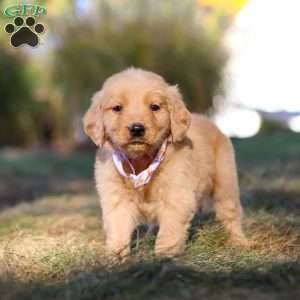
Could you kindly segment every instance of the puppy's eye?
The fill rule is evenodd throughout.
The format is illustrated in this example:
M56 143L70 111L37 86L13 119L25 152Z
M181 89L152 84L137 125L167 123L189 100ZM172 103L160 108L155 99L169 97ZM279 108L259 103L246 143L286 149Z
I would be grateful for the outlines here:
M113 107L112 106L112 110L115 112L121 112L123 108L121 105L117 105Z
M160 110L160 106L156 104L152 104L151 103L150 108L152 111L156 111Z

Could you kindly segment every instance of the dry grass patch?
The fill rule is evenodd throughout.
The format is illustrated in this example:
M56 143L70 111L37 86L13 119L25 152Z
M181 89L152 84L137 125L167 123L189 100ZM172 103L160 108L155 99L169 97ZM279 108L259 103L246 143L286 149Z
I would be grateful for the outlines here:
M233 247L228 241L228 237L222 226L209 217L197 220L193 235L184 254L171 261L157 260L153 255L154 236L140 239L134 246L132 257L124 265L114 265L104 256L103 239L98 203L96 195L83 194L76 196L55 196L45 198L33 204L21 204L0 217L0 244L1 278L9 288L2 287L6 299L65 299L66 293L74 299L143 299L151 299L150 295L157 295L157 290L162 289L161 295L165 295L166 299L171 295L180 295L185 299L192 299L194 293L204 293L223 286L228 295L228 287L233 288L246 289L252 286L260 288L294 288L299 281L300 269L297 269L300 261L300 221L298 215L278 209L270 211L262 209L256 210L249 207L246 212L245 230L252 243L250 248ZM197 288L200 284L202 292ZM187 294L182 295L185 289Z

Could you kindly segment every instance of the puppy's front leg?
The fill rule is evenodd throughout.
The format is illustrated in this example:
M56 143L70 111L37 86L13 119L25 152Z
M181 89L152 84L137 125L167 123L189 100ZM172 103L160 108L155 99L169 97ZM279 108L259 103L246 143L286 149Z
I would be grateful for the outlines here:
M173 256L180 253L184 250L185 243L187 238L189 228L193 217L196 211L196 201L194 195L188 191L184 191L178 192L173 192L168 194L165 202L162 206L160 210L159 217L159 230L155 245L155 253L160 256Z
M112 198L108 199L104 199L102 202L103 218L104 228L106 236L106 249L109 255L111 255L115 258L118 258L122 260L128 256L130 252L130 247L131 237L134 230L137 225L138 219L137 212L135 207L132 202L128 199L119 199Z

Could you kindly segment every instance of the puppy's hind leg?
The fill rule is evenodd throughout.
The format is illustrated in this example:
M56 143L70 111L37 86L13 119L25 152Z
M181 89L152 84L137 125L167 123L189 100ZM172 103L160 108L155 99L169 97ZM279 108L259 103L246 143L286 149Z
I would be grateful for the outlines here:
M214 202L217 220L220 220L231 235L232 242L243 245L247 245L247 240L244 235L242 228L242 209L239 196L239 191L237 173L233 147L229 139L222 135L220 136L218 146L216 150L216 169L214 191Z

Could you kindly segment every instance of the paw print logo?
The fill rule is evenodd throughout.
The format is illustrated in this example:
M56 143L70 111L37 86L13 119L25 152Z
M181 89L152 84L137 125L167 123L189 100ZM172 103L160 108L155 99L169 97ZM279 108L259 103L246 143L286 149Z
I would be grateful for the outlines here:
M12 23L8 23L5 27L5 31L10 34L11 34L10 40L13 47L18 47L26 44L32 47L34 47L38 45L39 41L39 34L43 33L45 29L43 24L39 23L36 24L36 22L34 18L30 16L26 18L25 23L23 18L19 16L14 19L14 24Z

